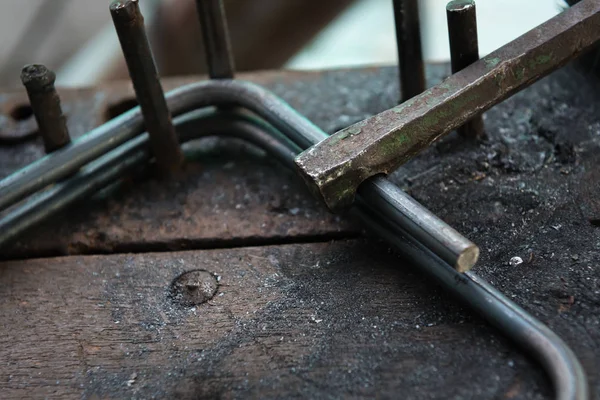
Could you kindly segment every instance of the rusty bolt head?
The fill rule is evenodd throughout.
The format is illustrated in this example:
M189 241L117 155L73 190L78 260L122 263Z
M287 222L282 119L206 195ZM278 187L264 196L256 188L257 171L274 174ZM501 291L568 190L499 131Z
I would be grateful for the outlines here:
M194 270L185 273L176 278L171 287L171 295L172 299L181 304L187 306L199 305L211 299L216 293L219 285L216 276L204 270Z
M453 0L448 3L446 7L447 11L454 12L467 12L471 10L471 9L475 7L475 1L473 0Z
M117 19L121 22L126 22L131 21L137 18L141 15L139 9L139 4L138 0L118 0L111 3L109 7L111 13L113 17Z
M31 64L24 67L21 72L21 79L24 86L30 91L37 92L47 90L53 90L56 77L54 72L50 70L45 66L40 64Z

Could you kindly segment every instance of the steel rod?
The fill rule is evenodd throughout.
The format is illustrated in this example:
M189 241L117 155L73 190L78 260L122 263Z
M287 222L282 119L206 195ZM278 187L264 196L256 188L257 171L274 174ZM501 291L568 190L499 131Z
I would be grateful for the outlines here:
M476 5L474 0L451 0L446 7L447 22L448 26L452 73L456 73L479 60L478 32L477 28ZM463 136L472 139L480 139L485 137L484 123L481 115L477 115L456 130Z
M415 239L422 243L459 272L464 272L472 268L478 260L479 254L479 248L472 242L457 232L450 226L440 219L395 185L382 176L375 176L364 182L359 188L358 192L365 201L372 207L396 221L402 221L399 225L410 228L405 230L409 231Z
M393 5L395 24L396 38L398 53L398 62L400 86L400 102L404 102L421 93L425 90L425 73L421 42L420 23L418 4L418 0L393 0Z
M584 0L555 17L450 77L436 86L402 104L342 130L329 138L301 154L297 159L297 164L312 192L324 201L331 210L338 210L351 205L360 182L372 176L391 172L424 149L444 134L462 125L470 119L553 71L600 41L600 0Z
M140 10L138 0L114 1L110 6L110 11L126 62L136 95L137 100L141 107L146 128L150 136L150 143L153 154L159 167L165 171L173 171L178 169L183 161L183 156L175 133L158 74L146 35L143 17Z
M224 7L222 0L196 0L196 6L199 18L208 67L209 75L211 79L233 79L235 70Z
M42 137L46 153L50 153L69 144L71 140L66 122L66 118L63 113L59 96L54 85L56 77L54 73L43 65L37 64L32 64L24 67L21 72L21 80L26 89L39 131Z

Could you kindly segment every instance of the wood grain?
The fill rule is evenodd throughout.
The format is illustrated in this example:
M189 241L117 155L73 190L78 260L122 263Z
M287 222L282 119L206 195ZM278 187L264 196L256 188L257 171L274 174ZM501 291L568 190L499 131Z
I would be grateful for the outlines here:
M219 398L258 397L264 398L372 396L395 397L401 392L408 398L449 398L471 394L475 385L483 398L500 398L523 373L528 376L521 389L547 392L543 375L529 372L532 366L477 318L452 305L438 290L379 245L357 241L346 242L135 255L81 256L0 263L0 387L3 399L55 397L76 398ZM193 307L180 306L169 294L170 284L183 272L202 268L221 277L218 293L210 302Z

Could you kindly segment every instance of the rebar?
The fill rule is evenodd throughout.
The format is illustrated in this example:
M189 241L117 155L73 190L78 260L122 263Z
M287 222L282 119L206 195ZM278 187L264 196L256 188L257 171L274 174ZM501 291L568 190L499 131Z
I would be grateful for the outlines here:
M267 120L299 147L304 149L327 138L327 134L296 112L285 102L270 92L254 84L237 80L211 80L182 87L167 94L167 101L175 116L200 108L214 106L235 106L252 111ZM76 141L68 148L53 155L41 159L22 170L0 181L0 211L45 186L67 176L97 157L135 137L143 131L143 119L138 106ZM404 204L397 209L395 218L401 219L406 229L418 237L428 236L432 239L427 241L435 252L461 271L470 269L476 262L478 251L474 244L454 230L440 230L440 220L421 205L419 211L423 214L416 224L412 222L410 211L414 209L416 201L403 192L398 190L394 205ZM373 185L373 195L383 199L387 197L385 189L379 185ZM452 248L440 244L455 244Z
M183 161L183 156L175 133L158 74L145 32L144 20L139 8L138 0L114 1L110 6L110 10L123 52L136 95L137 100L140 105L144 118L144 123L149 134L152 151L158 165L163 171L173 171L178 169Z
M398 52L398 62L400 86L400 102L404 102L421 93L425 90L425 73L422 52L418 0L393 0L393 6L395 22L396 39Z
M210 79L233 79L235 70L224 7L222 0L196 0L196 6L200 22L208 68Z
M66 122L66 118L63 113L59 96L54 85L56 77L54 73L43 65L37 64L33 64L23 67L21 74L21 80L26 89L30 102L31 107L37 123L39 131L42 137L46 153L50 153L69 144L71 140Z
M448 26L452 73L458 72L479 60L478 34L476 12L476 5L474 0L452 0L447 4L446 9L447 20ZM485 132L483 120L481 115L477 115L456 130L463 136L472 139L481 139L485 137Z

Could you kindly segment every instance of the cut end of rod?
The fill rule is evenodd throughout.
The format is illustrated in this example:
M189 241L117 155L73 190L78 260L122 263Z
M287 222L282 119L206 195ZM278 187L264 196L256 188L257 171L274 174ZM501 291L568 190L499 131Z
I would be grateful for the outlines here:
M475 8L475 1L471 0L453 0L448 3L447 2L446 10L449 12L467 12Z
M113 20L117 20L125 22L133 20L137 18L141 15L139 8L139 0L119 0L111 3L109 8L112 16Z
M29 90L43 90L48 87L50 87L54 84L56 77L54 72L49 69L45 66L40 64L30 64L22 68L21 75L21 80L24 86Z
M469 271L476 263L478 260L480 251L478 246L473 245L462 252L459 256L454 267L457 271L461 273Z

